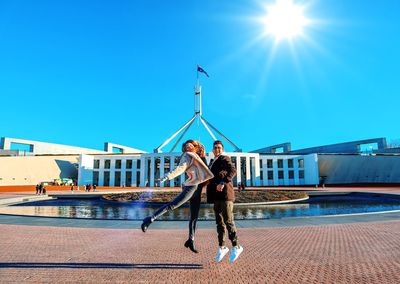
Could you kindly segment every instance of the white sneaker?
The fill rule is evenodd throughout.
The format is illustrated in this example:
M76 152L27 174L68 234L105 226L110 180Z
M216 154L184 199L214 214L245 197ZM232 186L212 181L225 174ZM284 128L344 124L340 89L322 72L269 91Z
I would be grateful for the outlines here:
M232 263L238 258L243 251L243 247L239 245L237 246L232 248L232 250L229 258L229 262Z
M229 250L226 246L222 248L220 247L219 247L216 258L215 259L216 262L221 262L224 257L229 251Z

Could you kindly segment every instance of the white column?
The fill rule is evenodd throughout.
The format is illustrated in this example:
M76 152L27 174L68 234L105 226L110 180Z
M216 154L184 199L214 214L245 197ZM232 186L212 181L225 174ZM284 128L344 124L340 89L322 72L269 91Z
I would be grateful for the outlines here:
M146 181L147 173L147 165L145 157L142 156L140 160L141 160L140 177L140 185L141 187L145 187L146 185L147 179Z
M99 158L99 177L98 186L104 186L104 158Z
M134 159L132 162L132 185L135 186L136 186L137 182L136 178L137 174L137 160Z
M175 156L170 156L170 167L169 172L171 172L174 168L175 170ZM168 182L170 183L170 187L173 187L174 186L174 182L175 181L171 180Z
M263 184L261 185L265 186L268 186L268 174L267 161L266 159L262 159L262 163L263 177Z
M163 154L160 158L160 178L163 178L164 176L164 171L165 161L165 157ZM161 182L160 187L164 187L164 183L162 183Z
M275 186L279 185L278 172L278 166L277 159L275 156L273 159L273 185Z
M257 186L260 186L261 185L260 178L260 158L261 157L257 156L255 158L255 163L254 167L255 171L254 170L255 175L254 179L255 183L253 183Z
M300 185L299 176L298 159L298 157L294 157L296 158L293 158L293 162L294 178L294 184L296 185Z
M109 186L115 186L115 159L110 159L110 179Z
M284 185L289 185L289 181L288 168L288 160L286 156L283 160L284 181Z
M153 156L151 157L150 168L150 186L153 187L154 187L154 183L155 171L155 157Z
M251 183L254 187L255 185L255 161L254 157L249 157L250 163L250 167Z
M121 186L125 185L126 187L126 158L121 158Z
M241 182L241 161L240 156L236 156L236 169L237 173L236 175L237 179L237 183Z

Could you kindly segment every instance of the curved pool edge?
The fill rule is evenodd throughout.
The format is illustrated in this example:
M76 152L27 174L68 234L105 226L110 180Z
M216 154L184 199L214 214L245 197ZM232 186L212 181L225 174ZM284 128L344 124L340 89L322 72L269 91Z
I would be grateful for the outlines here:
M39 201L43 201L55 199L56 198L46 195L32 195L30 196L18 197L14 197L10 198L0 199L0 207L4 207L13 205L26 203L31 202Z
M309 199L309 195L307 197L296 199L277 201L260 202L250 203L236 203L235 201L234 205L235 207L246 206L268 205L274 205L287 204L305 201ZM131 204L135 204L142 205L144 204L148 206L161 206L167 203L168 202L148 202L128 201L112 201L105 199L100 199L106 202L119 202L124 204L128 203ZM205 203L201 203L201 207L205 207L212 208L214 204Z
M274 205L287 204L299 202L308 200L309 198L309 196L306 197L297 199L278 201L261 202L251 203L234 203L234 205L235 207L240 206L246 206L263 205Z
M265 219L243 220L235 220L236 226L240 228L292 227L303 226L316 226L355 223L380 222L396 221L400 220L400 210L395 210L391 211L375 212L337 215L314 216L300 217L288 217L280 219ZM0 214L0 224L16 225L39 226L67 227L86 228L99 228L122 229L136 229L140 230L141 221L135 220L116 220L94 219L76 219L70 218L48 217L26 216ZM187 230L187 221L183 220L179 221L166 220L154 222L151 229L182 229ZM203 220L199 222L199 229L215 229L215 221Z

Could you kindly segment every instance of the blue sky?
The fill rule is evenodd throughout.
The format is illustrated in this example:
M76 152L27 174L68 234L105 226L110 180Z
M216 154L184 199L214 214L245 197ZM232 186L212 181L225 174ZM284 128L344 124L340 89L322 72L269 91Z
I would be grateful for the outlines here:
M183 1L37 1L0 0L0 91L1 105L0 136L19 138L101 149L106 141L150 151L159 145L193 115L193 87L196 82L196 65L200 64L210 75L210 79L202 75L204 117L244 150L252 150L266 146L290 141L295 149L368 138L386 137L390 140L400 138L398 127L400 44L399 1L326 0L294 1L306 6L305 15L313 22L303 30L306 36L276 43L272 37L261 37L265 28L257 19L266 14L265 7L275 1ZM186 138L201 139L211 150L209 138L200 125L196 125Z

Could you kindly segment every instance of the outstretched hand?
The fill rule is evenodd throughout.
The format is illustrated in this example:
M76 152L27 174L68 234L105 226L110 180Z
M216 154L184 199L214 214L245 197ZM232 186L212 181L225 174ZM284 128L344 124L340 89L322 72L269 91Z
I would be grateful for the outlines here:
M218 184L216 188L216 189L218 192L222 192L222 191L225 186L225 184Z

